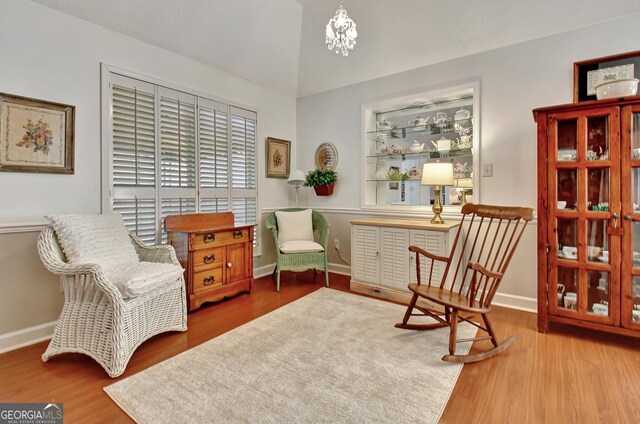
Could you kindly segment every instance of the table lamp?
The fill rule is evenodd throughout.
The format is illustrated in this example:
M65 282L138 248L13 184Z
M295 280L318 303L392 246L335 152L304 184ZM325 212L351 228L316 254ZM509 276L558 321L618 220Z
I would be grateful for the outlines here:
M457 187L459 192L461 196L461 206L463 206L467 203L466 196L471 190L473 187L473 178L459 178L455 179L454 186Z
M298 191L299 187L303 185L306 181L306 177L304 172L298 169L296 169L290 173L289 180L288 178L287 184L295 186L296 192L296 200L295 205L298 206Z
M444 222L440 215L443 209L440 198L441 192L441 186L453 186L453 164L451 163L430 162L424 164L422 174L421 185L426 186L434 186L434 190L435 200L432 209L434 213L434 216L430 223L437 224L443 224Z

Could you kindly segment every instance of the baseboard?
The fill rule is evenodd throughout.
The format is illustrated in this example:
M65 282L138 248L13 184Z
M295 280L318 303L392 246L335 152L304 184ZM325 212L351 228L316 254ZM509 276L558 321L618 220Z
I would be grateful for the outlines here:
M0 335L0 354L34 344L52 338L56 321L53 321L48 323L38 325Z
M534 313L537 313L537 301L535 298L525 297L516 295L501 293L496 293L491 305L507 307L513 309Z
M271 275L273 272L275 267L275 263L271 263L273 264L269 264L256 268L254 268L254 278L259 278L264 276Z
M329 271L338 274L349 276L351 276L351 270L350 266L346 265L333 263L329 263L328 265Z
M330 272L338 274L350 276L351 272L350 266L341 264L329 263L328 266ZM254 269L254 278L258 278L272 274L276 264L272 263Z

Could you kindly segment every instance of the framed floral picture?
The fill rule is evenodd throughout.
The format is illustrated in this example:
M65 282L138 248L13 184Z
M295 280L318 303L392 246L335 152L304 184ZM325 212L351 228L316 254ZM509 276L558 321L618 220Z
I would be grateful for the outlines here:
M267 162L266 167L267 173L267 177L274 178L288 178L290 171L290 148L291 142L289 141L268 137L267 141L266 158Z
M0 171L7 172L20 172L74 174L74 134L75 106L18 96L4 93L0 93Z

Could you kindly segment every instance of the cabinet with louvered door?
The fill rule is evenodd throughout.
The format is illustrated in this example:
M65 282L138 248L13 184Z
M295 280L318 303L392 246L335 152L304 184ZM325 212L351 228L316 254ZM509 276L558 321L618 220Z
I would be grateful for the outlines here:
M431 253L442 256L446 256L449 252L444 248L448 246L446 238L447 234L440 231L416 230L411 230L410 235L410 245L414 245L426 250ZM438 284L443 273L445 264L440 262L434 262L432 269L430 262L423 256L420 260L421 279L420 284L427 284L430 277L432 284ZM415 255L410 255L410 278L412 282L417 281L415 261L416 259ZM428 261L430 266L426 265Z
M409 253L407 249L409 245L409 230L401 228L380 227L380 256L381 278L380 282L382 286L395 288L401 290L405 289L408 283L409 275Z
M411 220L380 218L352 220L352 276L349 288L353 291L407 303L411 296L407 287L409 282L416 281L415 259L408 249L410 245L415 245L441 256L447 256L452 245L456 227L460 224L453 221L442 224L432 224L426 220ZM433 269L433 284L438 284L444 267L436 264ZM421 280L426 283L431 269L421 262Z
M375 284L379 284L379 265L378 261L379 253L379 229L375 227L354 225L352 228L352 271L353 277L359 281Z

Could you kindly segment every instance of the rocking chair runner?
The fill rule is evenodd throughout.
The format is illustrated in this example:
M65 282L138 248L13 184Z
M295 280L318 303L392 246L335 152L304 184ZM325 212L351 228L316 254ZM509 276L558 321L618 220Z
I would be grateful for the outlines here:
M528 222L533 218L533 209L529 208L466 204L462 209L462 220L458 230L449 256L445 257L432 254L416 246L410 246L409 251L416 253L416 270L417 282L407 285L413 294L402 322L394 326L398 328L418 330L427 330L450 326L449 354L442 357L443 361L468 363L483 360L501 353L515 341L516 336L511 337L499 344L487 315L491 310L491 303ZM493 343L494 348L479 354L469 355L455 355L456 343L488 339ZM488 336L456 340L457 325L458 321L465 321L487 332ZM432 285L431 277L435 261L446 263L442 279L438 285ZM428 316L439 322L431 324L413 324L407 323L412 316ZM416 305L418 298L423 298L444 308L444 312ZM420 269L421 262L429 267L430 271L426 284L422 284ZM470 320L471 314L480 314L485 327ZM415 308L423 313L412 313Z

